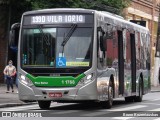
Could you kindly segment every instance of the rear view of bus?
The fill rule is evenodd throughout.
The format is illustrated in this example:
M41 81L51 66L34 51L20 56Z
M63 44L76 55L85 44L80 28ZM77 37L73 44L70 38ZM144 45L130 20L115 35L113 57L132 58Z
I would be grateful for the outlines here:
M49 108L51 101L72 101L93 100L97 100L97 91L95 75L95 71L96 69L92 66L96 66L96 62L92 59L95 55L93 50L94 16L93 11L79 11L77 10L73 11L68 9L62 10L54 9L56 10L49 10L33 11L24 13L22 19L20 31L18 53L18 64L19 86L19 96L20 100L25 101L38 101L40 108Z

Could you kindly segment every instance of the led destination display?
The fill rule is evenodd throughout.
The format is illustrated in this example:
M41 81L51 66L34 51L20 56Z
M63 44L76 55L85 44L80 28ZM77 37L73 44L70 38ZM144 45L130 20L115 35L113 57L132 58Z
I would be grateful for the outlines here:
M41 24L56 23L75 23L73 22L78 23L84 23L85 21L85 16L81 15L50 15L48 16L32 16L31 19L31 24Z
M24 25L45 24L60 24L75 23L79 24L84 23L93 23L93 15L76 14L70 14L72 15L64 14L50 14L46 15L42 14L44 15L38 15L24 16Z

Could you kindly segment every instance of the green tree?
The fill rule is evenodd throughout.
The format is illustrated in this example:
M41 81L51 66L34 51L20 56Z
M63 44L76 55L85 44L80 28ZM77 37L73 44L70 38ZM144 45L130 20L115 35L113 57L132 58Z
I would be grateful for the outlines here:
M131 1L132 0L97 0L94 2L91 0L93 5L91 6L95 9L102 10L118 14L121 14L124 8L128 7L130 5Z
M100 10L112 12L118 14L120 14L124 8L128 6L130 4L131 0L64 0L66 1L62 0L27 0L30 1L32 5L32 9L36 9L53 8L84 8Z
M1 10L0 19L0 29L1 27L0 34L2 36L7 36L8 33L10 28L10 25L16 22L20 22L20 18L21 18L23 12L30 10L31 10L31 3L29 1L25 0L0 0L0 12Z
M4 37L6 33L5 32L7 29L7 25L6 27L8 20L8 18L7 17L9 13L8 12L8 7L9 9L8 2L9 1L1 0L0 1L0 12L1 10L0 19L0 34L1 38L5 38Z
M10 19L11 23L15 22L20 21L21 16L23 12L30 10L31 10L31 3L29 1L25 0L0 0L0 4L1 8L5 7L6 9L7 10L1 12L4 13L2 12L6 13L5 12L7 13L5 14L0 15L6 17L3 19L8 19L8 16L11 20Z
M11 25L16 22L20 22L21 17L23 12L30 10L31 10L31 6L30 2L29 2L25 0L0 0L0 13L1 11L0 16L0 45L1 51L4 51L4 53L6 52L6 54L3 54L0 55L0 62L1 60L0 66L3 68L5 64L7 64L8 59L12 57L13 56L14 56L11 51L9 47L8 49L9 32ZM0 73L0 78L1 80L3 76Z

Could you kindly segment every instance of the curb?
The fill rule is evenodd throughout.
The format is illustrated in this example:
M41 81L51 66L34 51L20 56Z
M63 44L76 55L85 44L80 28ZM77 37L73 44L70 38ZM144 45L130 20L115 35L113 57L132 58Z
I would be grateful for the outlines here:
M34 103L8 103L0 104L0 108L12 107L21 106L28 105L37 104L37 102L32 102Z
M160 92L160 90L151 90L151 93L158 92Z

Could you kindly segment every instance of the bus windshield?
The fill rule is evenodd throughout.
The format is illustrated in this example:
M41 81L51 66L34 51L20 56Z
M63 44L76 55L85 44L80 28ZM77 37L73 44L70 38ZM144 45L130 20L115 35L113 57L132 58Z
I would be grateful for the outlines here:
M61 68L70 67L89 67L91 64L91 56L92 37L92 33L93 29L90 27L85 28L79 27L76 28L68 39L64 46L62 44L63 42L71 28L69 27L59 27L47 28L43 27L39 28L38 27L34 28L24 28L22 32L22 60L22 67L57 67L55 68L63 67Z

